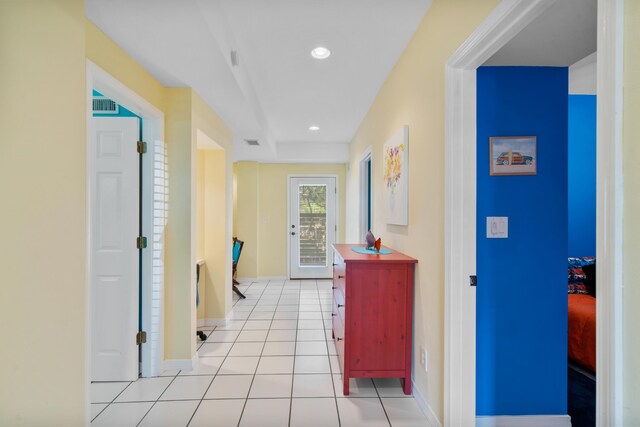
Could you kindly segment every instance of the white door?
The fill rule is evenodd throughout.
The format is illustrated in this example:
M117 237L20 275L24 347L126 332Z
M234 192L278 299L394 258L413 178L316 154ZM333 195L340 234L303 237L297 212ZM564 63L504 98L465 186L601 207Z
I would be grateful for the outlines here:
M91 381L130 381L138 378L138 347L136 343L136 335L138 330L139 294L139 259L136 241L139 231L139 156L137 152L137 142L139 134L138 118L100 118L93 118L93 136L90 146L90 238L91 350Z
M290 275L291 279L314 278L332 278L332 270L333 250L331 246L336 241L336 202L337 194L335 177L290 177L289 188L289 204L290 218L289 231Z

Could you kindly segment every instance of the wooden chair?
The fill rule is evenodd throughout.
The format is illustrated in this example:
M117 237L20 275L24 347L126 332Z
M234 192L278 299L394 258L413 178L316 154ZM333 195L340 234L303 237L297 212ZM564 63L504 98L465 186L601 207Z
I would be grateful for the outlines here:
M233 291L242 299L246 298L245 295L236 287L240 283L236 280L237 270L237 265L243 248L244 242L235 237L233 238L232 261L233 261L232 268L232 283Z

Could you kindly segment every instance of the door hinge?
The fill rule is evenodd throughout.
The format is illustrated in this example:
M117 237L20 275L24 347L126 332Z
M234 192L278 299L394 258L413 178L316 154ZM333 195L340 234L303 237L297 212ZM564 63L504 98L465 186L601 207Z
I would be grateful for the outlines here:
M147 247L147 238L143 236L139 236L136 240L136 245L137 249L143 249Z
M471 275L470 278L470 286L477 286L477 276L475 275Z
M136 344L139 345L147 342L147 335L145 331L139 331L136 335Z
M143 154L147 152L147 146L146 142L142 141L138 141L137 144L137 152L141 154Z

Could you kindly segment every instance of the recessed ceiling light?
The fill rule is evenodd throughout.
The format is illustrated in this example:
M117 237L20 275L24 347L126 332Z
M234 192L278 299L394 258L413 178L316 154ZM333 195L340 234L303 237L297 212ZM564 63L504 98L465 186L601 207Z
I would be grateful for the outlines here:
M314 131L318 131L320 128L317 126L311 126L310 125L309 130Z
M319 46L315 48L311 51L312 58L313 57L317 59L324 59L328 58L331 54L331 52L328 48L320 46Z

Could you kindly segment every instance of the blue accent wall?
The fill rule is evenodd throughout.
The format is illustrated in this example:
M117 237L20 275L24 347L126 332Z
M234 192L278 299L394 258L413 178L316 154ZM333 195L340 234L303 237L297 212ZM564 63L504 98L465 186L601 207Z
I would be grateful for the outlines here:
M567 68L541 67L480 67L477 73L477 305L476 407L478 415L567 414L567 250L568 72ZM537 176L489 176L489 140L490 136L537 136ZM505 216L509 218L508 239L486 239L486 216Z
M569 231L568 256L578 257L587 256L595 256L596 244L596 95L569 95L569 122L568 133L569 137L568 154L569 158L568 169L568 204Z

